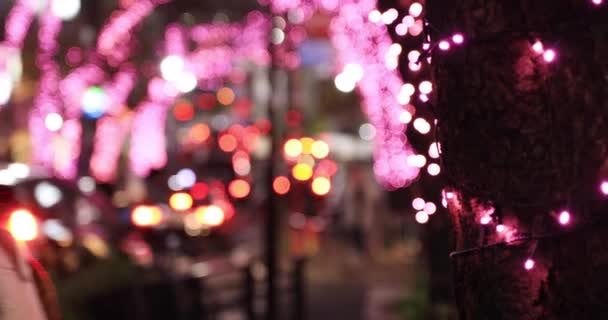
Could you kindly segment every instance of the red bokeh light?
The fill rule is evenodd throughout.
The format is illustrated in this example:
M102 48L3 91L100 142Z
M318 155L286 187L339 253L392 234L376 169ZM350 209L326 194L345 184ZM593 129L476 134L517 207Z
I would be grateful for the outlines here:
M190 102L182 100L182 101L177 102L173 109L173 113L175 118L180 121L188 121L192 119L194 115L194 110L192 105Z
M200 108L204 110L209 110L215 107L216 105L216 96L210 93L202 93L198 98L198 103Z
M261 119L257 121L256 121L255 125L260 131L260 133L265 135L269 133L272 127L272 126L271 122L267 119Z
M209 192L209 186L206 184L202 182L196 182L192 187L190 191L190 193L195 200L200 200L204 199L208 196Z
M302 114L299 112L295 110L289 110L286 115L286 120L288 125L292 127L297 127L301 124L302 118Z

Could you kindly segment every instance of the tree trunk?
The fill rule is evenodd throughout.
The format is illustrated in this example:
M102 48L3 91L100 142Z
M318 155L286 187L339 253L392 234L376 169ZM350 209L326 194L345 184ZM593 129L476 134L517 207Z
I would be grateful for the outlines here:
M446 52L434 50L432 66L437 90L434 103L437 111L439 139L441 143L443 171L456 195L449 203L455 235L457 253L451 257L455 268L456 294L461 319L608 319L608 242L607 199L600 194L598 186L608 174L606 163L608 148L608 4L597 6L588 1L576 0L431 0L426 2L430 22L436 31L434 41L460 31L465 37L465 43ZM545 50L552 49L557 53L555 60L548 62L531 47L536 40L542 41ZM563 210L569 210L573 218L566 226L560 225L555 217ZM493 206L492 223L482 226L479 219ZM530 271L523 268L527 258L534 259L535 265ZM496 232L496 224L505 224L506 232Z

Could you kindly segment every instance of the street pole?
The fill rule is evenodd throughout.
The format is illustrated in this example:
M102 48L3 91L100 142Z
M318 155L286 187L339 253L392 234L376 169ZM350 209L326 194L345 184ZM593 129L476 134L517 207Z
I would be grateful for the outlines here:
M276 80L277 66L273 43L271 38L273 26L271 22L269 33L269 44L268 48L270 56L270 68L269 72L270 90L267 113L271 126L269 134L271 141L270 155L265 180L267 191L266 203L265 207L266 211L265 238L265 259L267 270L266 305L266 320L278 320L278 314L276 282L276 277L278 270L278 252L279 210L277 205L278 197L273 189L273 183L275 175L275 165L280 159L280 125L275 98ZM272 16L271 9L268 13Z

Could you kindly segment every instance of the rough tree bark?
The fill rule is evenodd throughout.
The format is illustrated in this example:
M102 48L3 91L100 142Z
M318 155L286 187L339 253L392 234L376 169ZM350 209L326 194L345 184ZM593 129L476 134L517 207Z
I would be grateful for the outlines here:
M458 192L450 205L455 235L456 250L485 247L464 252L453 257L457 299L461 319L608 319L608 200L600 195L598 185L608 174L608 5L596 6L589 1L577 0L428 0L427 7L430 22L437 31L436 38L460 31L465 35L465 44L446 52L434 51L432 65L436 89L435 105L438 121L439 139L442 145L442 166L451 187ZM490 204L497 209L493 217L517 232L507 237L528 239L504 245L485 246L505 239L490 226L479 225L480 212ZM530 48L535 39L541 39L545 46L555 48L558 57L550 64ZM564 228L556 223L555 214L565 208L572 212L572 223ZM530 271L524 270L523 263L532 255L537 265Z

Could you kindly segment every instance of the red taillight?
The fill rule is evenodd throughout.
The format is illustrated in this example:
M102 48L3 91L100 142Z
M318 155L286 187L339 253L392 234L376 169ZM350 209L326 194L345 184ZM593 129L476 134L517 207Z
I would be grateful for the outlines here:
M8 230L16 240L21 241L29 241L34 240L38 236L39 230L38 222L34 215L29 211L25 209L18 209L11 212L6 226Z

